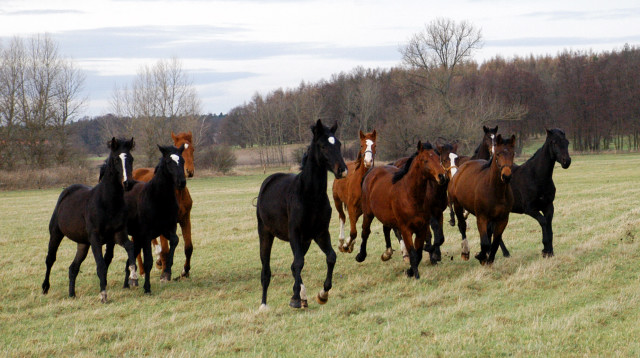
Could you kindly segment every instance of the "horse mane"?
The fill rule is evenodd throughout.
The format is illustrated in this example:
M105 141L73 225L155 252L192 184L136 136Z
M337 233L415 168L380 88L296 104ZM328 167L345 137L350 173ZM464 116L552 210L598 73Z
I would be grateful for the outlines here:
M310 147L311 146L308 146L304 153L302 157L301 163L299 169L302 170L303 170L306 164L308 158L308 154Z
M360 151L359 150L357 157L355 161L356 164L355 169L357 170L361 166L362 160L361 160L363 157Z
M407 174L414 159L418 154L417 150L406 162L404 166L398 171L395 173L392 179L392 184L394 184L404 177Z

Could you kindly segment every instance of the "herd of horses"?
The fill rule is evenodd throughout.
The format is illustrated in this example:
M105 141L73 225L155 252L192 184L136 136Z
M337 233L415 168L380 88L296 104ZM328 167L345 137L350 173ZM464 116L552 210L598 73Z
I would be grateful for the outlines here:
M260 310L267 309L267 293L271 278L270 257L275 236L290 243L294 258L291 267L294 283L290 306L296 308L308 307L307 293L301 275L305 255L314 240L326 256L327 272L323 287L314 299L322 305L328 301L336 258L331 242L329 228L332 210L327 191L329 170L336 176L331 189L340 224L338 250L345 253L353 252L357 236L357 220L362 216L361 246L355 260L362 263L367 257L367 243L374 217L382 223L386 247L380 258L385 262L392 257L391 230L398 239L404 260L408 262L407 276L418 279L423 252L428 252L431 265L441 261L440 247L444 242L444 210L450 209L450 225L457 224L461 235L461 257L468 261L470 252L466 236L466 219L469 214L475 215L480 239L480 251L475 257L483 265L492 263L499 247L506 258L510 255L501 238L511 213L527 214L537 220L542 229L543 257L553 257L553 221L555 189L552 177L556 161L566 170L571 163L566 136L561 129L546 130L546 140L533 156L521 165L514 164L515 136L503 137L496 128L483 127L484 134L472 157L457 155L458 143L439 138L433 143L419 141L415 153L385 165L375 166L377 132L360 133L360 149L354 162L345 163L336 133L337 123L328 128L319 119L311 128L313 137L303 157L299 174L278 173L268 176L261 185L255 206L260 247L262 296ZM61 240L65 236L77 243L77 253L69 269L69 297L75 297L75 279L90 247L95 258L102 302L107 302L106 279L115 244L122 246L127 252L124 288L138 285L137 260L141 275L145 276L144 293L150 293L150 274L153 264L152 244L160 257L155 265L161 270L161 281L170 281L174 253L178 242L177 227L180 223L185 245L185 264L180 277L189 277L192 251L190 212L193 204L185 179L194 175L192 132L171 135L175 146L158 146L161 156L157 167L133 169L133 140L111 138L108 145L111 152L100 169L99 183L93 187L77 184L68 187L60 194L49 224L50 238L42 291L45 295L50 288L49 277ZM346 210L349 215L350 228L349 237L345 238Z

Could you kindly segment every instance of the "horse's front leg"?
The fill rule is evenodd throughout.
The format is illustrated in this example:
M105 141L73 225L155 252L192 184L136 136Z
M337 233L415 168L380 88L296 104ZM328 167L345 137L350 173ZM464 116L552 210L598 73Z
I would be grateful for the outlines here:
M383 226L383 230L385 241L386 248L382 255L381 256L381 260L383 261L387 261L392 257L393 251L391 244L390 237L391 227L387 226Z
M493 233L493 241L491 245L491 251L487 260L487 264L492 264L495 258L495 255L499 246L502 241L502 235L507 225L508 221L508 215L506 218L491 223L491 230Z
M404 244L407 249L409 253L410 267L406 272L408 277L414 277L419 280L419 277L418 265L423 253L418 253L414 245L412 235L413 237L413 233L408 227L404 226L399 228ZM424 243L424 237L422 243L420 247L420 251L422 250Z
M136 256L134 244L129 238L126 230L118 231L114 236L115 243L116 243L124 248L127 254L127 261L128 281L125 276L125 283L122 288L128 288L129 285L134 286L138 286L138 277L136 267Z
M476 220L481 242L481 251L474 257L484 266L487 262L487 256L491 251L491 240L488 234L488 227L487 229L488 223L487 219L483 216L477 216Z
M330 234L328 230L315 239L316 242L320 248L326 256L327 270L326 278L324 284L323 290L318 293L316 297L316 301L320 304L325 304L328 300L328 293L332 286L332 277L334 268L336 261L336 255L331 245Z
M363 214L363 220L361 236L362 241L360 251L356 256L356 262L362 262L366 259L367 253L366 249L367 243L368 238L371 232L370 228L372 221L374 217L373 215Z
M345 250L350 253L353 252L354 247L357 236L357 220L362 214L361 210L355 205L348 205L348 209L350 224L350 236L348 242L345 243Z
M467 238L466 237L466 228L467 230L466 220L464 217L464 209L461 205L453 203L453 205L456 216L458 220L458 228L462 238L461 245L462 250L461 251L461 257L464 261L468 261L470 256L470 251Z
M546 220L546 224L543 228L543 243L544 247L542 253L543 257L554 257L553 242L553 233L552 224L554 213L554 206L552 201L544 210L543 213ZM545 234L545 227L546 229L546 237Z
M430 222L431 229L433 230L434 242L430 251L425 244L425 251L429 252L432 263L435 262L441 261L441 252L440 248L443 243L445 239L443 229L443 212L437 209L435 215L431 217ZM429 238L426 242L430 242Z
M107 302L107 295L106 288L107 284L106 271L106 264L102 252L101 241L99 235L95 232L91 232L89 240L94 258L96 262L96 269L97 273L100 283L100 296L102 304Z
M171 279L171 271L173 263L174 256L175 250L178 244L179 239L176 233L176 226L174 226L172 231L164 235L168 238L169 244L169 252L164 256L165 260L165 267L161 277L161 282L169 282Z
M151 276L150 272L152 268L153 264L153 256L151 247L151 243L152 237L144 236L140 238L141 241L144 260L144 265L145 277L144 290L145 294L151 294L150 285L150 276Z
M187 278L190 274L190 263L193 250L193 246L191 234L191 230L190 211L184 215L184 217L179 222L184 242L185 262L181 276Z
M302 308L302 303L300 294L302 285L301 272L304 266L304 255L308 249L310 241L305 240L297 228L290 228L290 234L289 241L294 258L291 267L291 271L294 278L293 293L290 302L290 306L293 308Z

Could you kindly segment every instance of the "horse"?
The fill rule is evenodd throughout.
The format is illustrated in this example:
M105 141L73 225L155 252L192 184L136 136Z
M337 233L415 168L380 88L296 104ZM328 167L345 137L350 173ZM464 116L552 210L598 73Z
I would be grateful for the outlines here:
M170 281L174 252L179 240L176 234L179 207L175 193L175 189L183 189L186 185L184 162L182 154L185 149L184 145L179 148L172 146L157 146L162 154L152 179L148 182L136 182L132 189L125 194L125 200L127 207L128 219L127 224L129 233L133 238L136 257L142 249L144 256L144 270L145 274L144 292L150 294L150 272L153 260L150 242L161 234L169 240L169 252L164 255L166 264L161 276L161 281ZM129 275L129 266L125 270Z
M481 252L476 255L481 264L491 264L494 260L498 246L502 239L502 235L508 223L509 214L514 202L510 181L512 177L512 170L515 142L515 134L509 139L503 140L502 135L497 135L494 154L490 160L470 160L458 168L458 172L449 183L449 197L454 207L455 213L458 219L458 227L462 237L462 259L469 260L469 250L466 235L466 222L464 218L464 209L476 216L478 228L481 240Z
M550 257L554 256L553 247L553 238L552 223L554 211L553 203L556 189L552 178L555 162L559 163L564 170L570 167L571 159L568 150L569 142L566 138L564 131L557 129L546 129L547 137L542 147L537 150L535 154L522 165L513 165L511 185L514 201L511 213L527 214L537 220L542 229L543 257ZM503 255L506 249L502 243Z
M425 145L418 141L417 150L406 162L402 168L387 165L373 168L365 178L362 184L362 206L363 216L361 249L355 259L359 262L363 262L367 256L366 247L367 241L371 232L370 227L374 217L382 222L386 245L385 255L390 256L392 252L389 235L391 229L399 229L405 246L409 250L410 266L406 273L410 277L419 278L418 266L422 258L422 253L424 242L431 239L431 233L429 227L430 218L434 215L431 203L425 202L430 181L435 181L440 185L447 183L444 169L440 162L440 156L428 141ZM415 244L412 235L416 235Z
M323 288L316 296L316 301L320 304L325 304L328 300L328 293L332 286L332 277L336 256L330 241L329 224L331 216L331 207L327 194L327 171L331 171L338 178L347 177L348 170L340 151L341 142L335 137L337 122L329 129L319 120L311 127L313 138L303 158L300 174L275 173L266 178L261 185L256 205L257 227L260 245L262 297L260 310L267 309L267 292L271 277L270 263L271 249L275 237L290 243L294 258L291 269L294 278L293 293L289 305L293 308L308 307L306 290L301 278L301 271L304 265L304 257L313 239L326 256L327 273Z
M495 151L495 141L498 129L498 126L490 128L483 125L483 130L484 134L481 143L476 148L473 155L471 157L467 156L459 156L456 154L451 158L452 162L450 167L451 169L451 176L455 175L459 166L470 160L482 159L489 160ZM455 217L453 208L451 204L449 204L450 214L450 218L449 223L451 226L455 226ZM468 218L468 212L464 217Z
M430 225L433 232L434 242L433 247L429 241L424 245L424 250L430 253L431 264L434 264L441 260L440 246L444 243L443 222L443 213L448 206L447 185L439 185L434 181L428 181L425 202L430 204L433 215L430 220ZM435 149L439 153L441 165L444 167L447 179L450 180L456 169L455 162L457 155L458 144L442 140L442 138L438 138L435 143ZM409 260L408 252L397 229L393 230L401 245L401 249L403 253L403 258L407 263ZM403 167L406 163L409 157L405 157L389 164L399 168ZM383 255L383 261L390 259L391 255Z
M50 220L49 227L50 238L46 260L46 272L42 287L43 294L47 294L50 287L49 281L51 269L56 259L58 248L64 236L77 243L77 249L75 257L69 268L69 297L75 297L75 283L80 267L90 247L94 256L100 288L101 303L107 303L107 271L113 257L113 242L117 243L125 248L128 255L127 266L133 270L129 278L134 285L137 280L135 269L135 259L133 243L128 239L126 222L125 191L130 190L133 184L131 173L133 158L130 152L134 147L134 140L117 139L113 137L107 144L111 151L105 162L102 180L93 188L80 184L71 185L61 192ZM106 244L107 248L103 257L102 246Z
M333 197L336 209L338 213L340 222L340 232L338 249L342 252L352 252L357 234L357 230L356 225L359 218L362 214L361 203L361 186L363 178L373 166L376 150L376 142L377 134L375 129L373 132L365 134L361 131L359 132L360 144L360 150L355 161L347 163L348 175L346 178L334 180L332 188ZM350 239L345 243L344 225L346 219L343 206L346 206L349 214L350 226Z
M181 277L189 277L190 273L190 263L193 249L190 214L193 202L187 187L181 188L176 188L175 193L178 204L178 222L181 228L182 234L184 241L185 262ZM194 166L194 147L192 143L192 131L175 134L173 131L171 135L174 142L174 146L178 148L184 145L184 150L182 154L184 162L185 175L190 178L194 176L195 171ZM155 265L163 272L166 266L165 256L169 251L169 243L165 236L160 235L160 247L158 247L158 241L154 238L152 243L155 248L155 252L159 254L159 259ZM136 181L148 182L153 178L154 172L154 168L138 168L133 171L133 176ZM142 262L142 255L137 256L141 276L145 274Z

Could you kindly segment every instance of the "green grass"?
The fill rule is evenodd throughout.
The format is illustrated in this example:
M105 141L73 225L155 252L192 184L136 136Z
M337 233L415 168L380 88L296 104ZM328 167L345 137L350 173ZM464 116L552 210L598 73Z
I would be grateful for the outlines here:
M258 312L261 296L259 251L253 200L265 175L260 172L250 175L190 180L188 184L194 200L192 215L194 248L191 278L160 285L158 270L152 271L152 296L143 295L141 288L122 290L125 253L118 246L109 275L109 304L99 303L95 263L90 254L84 262L77 283L77 299L67 298L68 271L76 246L65 238L52 271L50 294L41 295L48 238L47 225L60 190L0 192L0 284L0 355L15 356L321 356L610 356L640 356L640 220L640 155L574 156L571 168L563 171L557 164L554 177L557 187L554 245L556 256L550 259L541 258L541 232L537 223L529 217L513 215L503 237L513 256L505 260L499 253L492 267L482 267L474 260L466 262L460 259L460 236L456 229L446 225L442 264L435 266L420 264L421 280L406 279L402 271L407 268L398 252L386 263L378 259L384 248L381 227L376 221L369 242L369 258L359 265L354 254L339 254L329 301L324 307L312 301L309 308L298 312L288 307L293 282L290 270L292 256L288 244L277 239L272 254L272 279L269 292L270 311ZM324 254L312 243L302 274L309 293L313 296L322 286L326 270ZM479 241L474 219L470 217L468 233L472 253L479 251ZM176 252L174 271L179 273L184 262L182 242ZM338 231L335 209L331 227L335 248Z

